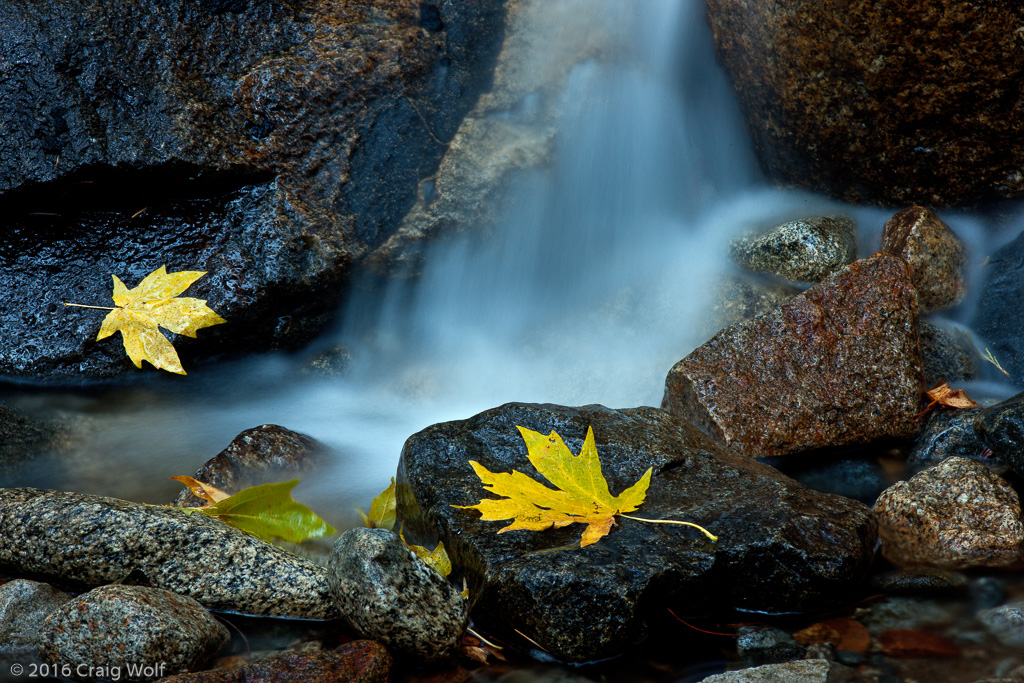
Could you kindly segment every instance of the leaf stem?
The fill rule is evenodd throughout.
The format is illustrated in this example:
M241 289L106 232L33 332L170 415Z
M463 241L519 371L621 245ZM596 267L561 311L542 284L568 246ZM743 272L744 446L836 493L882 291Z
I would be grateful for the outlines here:
M698 529L706 535L711 541L716 542L718 541L718 537L699 525L683 521L669 520L657 520L637 517L620 513L619 516L637 521L652 523L667 524L673 524L690 526Z
M62 302L64 306L71 306L87 308L105 310L115 310L115 307L108 307L88 305L78 304L76 303Z
M489 641L477 632L472 629L467 627L465 631L473 636L490 647L497 650L501 650L504 648Z

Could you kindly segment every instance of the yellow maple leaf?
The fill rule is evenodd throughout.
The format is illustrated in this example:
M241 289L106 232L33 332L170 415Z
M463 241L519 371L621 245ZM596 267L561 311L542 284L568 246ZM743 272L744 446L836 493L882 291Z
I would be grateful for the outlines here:
M397 506L394 477L392 477L389 487L376 496L371 502L369 514L365 513L357 506L356 508L362 519L365 526L369 528L380 528L392 530L396 521L396 510Z
M612 496L602 473L592 431L589 427L581 452L575 457L554 430L547 436L520 426L519 430L527 446L529 459L538 472L559 488L551 489L530 477L515 470L510 473L493 473L476 461L470 461L470 465L481 480L486 490L504 498L482 500L477 505L456 507L479 510L484 521L513 519L512 523L501 529L498 533L517 529L540 530L563 527L573 523L587 524L581 540L581 547L594 543L607 534L615 523L615 515L636 510L645 499L652 472L649 468L640 480L617 496Z
M164 265L146 276L135 288L129 290L116 275L112 276L114 285L112 298L116 306L105 318L97 337L98 341L121 331L125 350L137 368L141 368L143 359L150 362L154 367L182 375L186 374L172 344L158 328L162 327L176 333L195 338L198 329L227 322L207 306L205 300L178 296L203 275L206 271L182 271L168 274Z

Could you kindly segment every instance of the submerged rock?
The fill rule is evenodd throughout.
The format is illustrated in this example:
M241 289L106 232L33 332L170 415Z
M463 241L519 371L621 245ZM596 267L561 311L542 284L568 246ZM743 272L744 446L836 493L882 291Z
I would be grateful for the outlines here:
M1020 561L1024 542L1024 528L1018 496L1010 484L977 462L963 458L953 457L919 473L907 481L899 482L880 494L874 508L878 521L882 555L898 566L925 565L953 569L973 567L1003 567L1016 565Z
M195 473L194 478L231 494L247 487L292 479L308 472L321 462L326 451L326 446L308 436L274 425L261 425L242 432L219 454L207 462ZM178 507L193 507L205 504L186 488L169 504Z
M360 634L379 641L396 652L425 661L443 659L452 653L465 629L468 618L467 601L437 572L418 559L395 532L384 529L354 528L344 533L335 544L329 565L332 594L348 622Z
M662 407L700 426L717 439L741 453L757 457L782 455L829 446L863 443L887 437L910 437L921 429L914 417L918 411L922 387L922 362L918 342L916 293L911 284L905 260L881 251L858 261L762 317L724 329L673 367L668 374Z
M204 270L209 273L189 289L229 322L178 346L184 357L221 351L293 347L309 340L328 323L356 263L390 237L416 199L420 182L434 172L450 138L488 80L503 29L504 3L485 0L422 3L381 0L347 3L312 0L299 4L238 1L142 0L130 6L93 0L59 0L49 3L0 2L0 31L5 43L5 78L0 80L0 116L6 123L0 145L0 204L2 208L0 337L19 341L0 348L0 374L52 381L109 377L132 369L117 339L94 342L102 313L63 306L62 302L103 305L110 300L111 273L131 286L163 263L171 270Z
M207 608L250 614L322 619L339 616L330 596L325 569L203 514L185 515L181 510L77 493L19 488L0 490L0 537L7 541L0 545L0 570L12 576L41 576L93 587L121 580L134 571L141 572L154 587L161 588L195 599Z
M810 490L769 467L722 448L689 424L655 408L612 410L599 406L571 407L509 403L466 420L438 424L411 436L403 450L398 476L398 512L409 530L439 536L455 563L467 571L474 618L481 626L514 636L514 627L557 657L576 662L613 656L645 636L645 618L650 610L673 606L683 614L735 607L767 612L815 609L843 601L862 578L873 555L874 523L867 507L854 501ZM697 522L720 536L716 545L695 529L619 518L609 534L594 545L580 547L581 527L496 533L508 523L480 521L480 512L451 507L474 504L489 496L468 463L473 459L494 472L520 471L542 480L526 457L526 448L517 425L543 433L558 432L573 453L578 453L588 426L592 426L605 477L614 495L635 483L649 467L655 471L645 501L636 516Z
M991 635L995 636L1003 645L1018 648L1024 646L1024 602L1016 602L981 611L976 618L984 625Z
M912 281L918 292L919 305L922 312L952 307L962 300L966 292L963 269L966 257L963 244L950 228L931 211L918 205L899 211L887 221L883 228L881 248L904 258L910 266Z
M924 370L925 386L932 387L943 380L953 386L960 383L977 379L977 371L976 352L967 332L952 326L939 325L925 320L918 320L919 340Z
M703 330L709 336L726 327L743 322L766 313L790 300L802 292L797 287L749 274L742 275L727 275L720 280L715 288L715 300L701 324Z
M64 604L48 618L43 633L41 651L43 659L76 680L151 680L182 671L188 671L203 666L230 641L230 631L193 599L164 590L141 586L109 585L96 588Z
M356 683L385 683L390 680L391 656L383 646L373 641L359 640L343 645L334 650L303 652L290 652L263 658L248 664L234 667L174 676L162 679L162 683L263 683L268 680L277 683L303 683L307 681L342 681Z
M770 274L796 282L818 282L836 273L856 259L856 227L853 220L845 216L834 215L800 219L782 223L759 235L741 237L730 245L730 257L740 266L751 271Z
M720 59L734 84L763 169L774 180L823 191L855 203L959 205L1024 194L1024 139L1014 133L1024 125L1024 108L1017 97L1007 97L1024 77L1016 29L1024 23L1024 7L1016 3L922 3L904 0L884 4L864 0L708 0L708 16Z

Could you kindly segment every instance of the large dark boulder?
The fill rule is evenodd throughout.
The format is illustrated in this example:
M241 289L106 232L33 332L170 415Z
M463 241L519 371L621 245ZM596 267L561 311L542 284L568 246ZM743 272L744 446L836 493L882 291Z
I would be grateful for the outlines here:
M491 0L416 2L397 0L234 0L217 2L144 0L133 4L88 0L29 3L0 0L0 222L0 337L0 375L52 380L108 377L130 368L117 337L94 343L103 312L62 307L62 301L109 306L112 273L131 287L156 267L209 271L186 295L204 298L229 324L200 331L199 341L180 345L183 357L225 350L295 346L319 331L341 299L352 265L389 237L416 198L419 182L431 175L461 119L486 84L502 31L504 3Z
M646 619L671 607L681 615L736 608L770 612L819 611L851 599L873 556L875 524L867 507L853 500L810 490L772 468L723 448L686 422L655 408L612 410L601 406L571 407L510 403L465 420L434 425L409 438L403 450L398 473L398 512L408 532L439 536L453 561L468 575L474 622L518 641L515 628L557 657L579 661L613 656L644 636ZM554 429L577 455L588 427L592 425L605 479L616 496L639 479L649 467L654 470L647 496L635 516L696 522L720 537L716 545L691 527L652 524L621 518L597 544L580 547L582 525L574 524L558 530L497 532L508 522L481 521L479 512L451 506L476 504L488 495L468 463L473 459L495 473L516 470L543 481L526 457L526 448L517 425L547 434Z
M954 205L1024 195L1024 136L1024 93L1019 86L1024 74L1019 28L1024 22L1024 5L1012 2L940 2L852 0L707 0L708 15L721 61L734 84L762 165L769 176L782 182L823 191L850 201L900 204Z
M984 269L984 281L978 300L978 308L971 325L980 338L978 346L990 352L1007 374L1007 379L1018 388L1024 388L1024 316L1020 315L1020 294L1024 289L1024 232L991 255ZM1001 377L990 370L992 377Z

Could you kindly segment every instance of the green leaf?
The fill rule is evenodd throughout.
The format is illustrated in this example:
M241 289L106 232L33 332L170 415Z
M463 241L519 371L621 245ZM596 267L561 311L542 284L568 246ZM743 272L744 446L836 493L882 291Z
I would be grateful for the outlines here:
M392 476L390 486L372 500L369 515L363 512L360 508L356 508L362 518L364 525L369 528L382 528L392 531L396 521L396 505L395 480Z
M269 542L275 537L297 544L307 539L332 535L337 531L306 506L293 500L289 493L301 480L295 479L287 482L265 484L247 488L215 504L199 508L182 508L188 514L197 511L229 524Z

